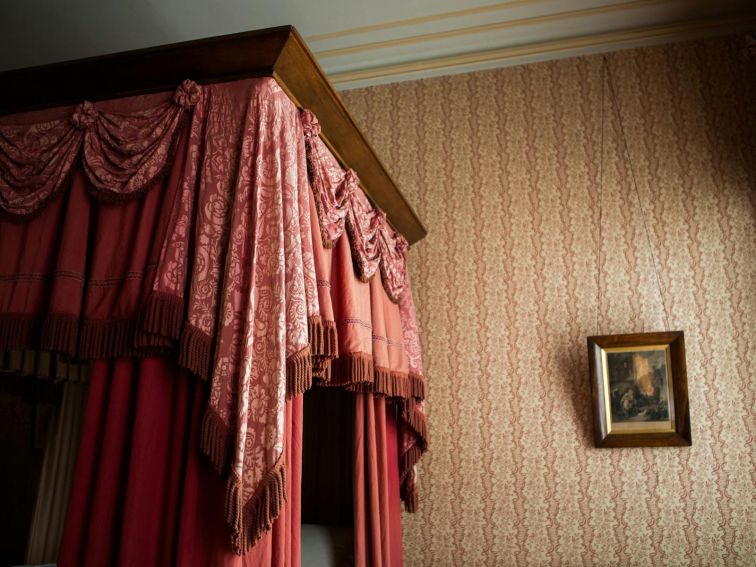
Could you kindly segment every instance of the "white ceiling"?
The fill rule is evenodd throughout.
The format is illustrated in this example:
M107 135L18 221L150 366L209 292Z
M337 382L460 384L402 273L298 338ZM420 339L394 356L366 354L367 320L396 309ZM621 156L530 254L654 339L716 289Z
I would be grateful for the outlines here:
M720 34L756 30L756 0L512 0L497 2L474 0L284 0L264 2L257 0L55 0L0 0L0 70L5 70L285 24L294 24L305 38L321 64L339 89L461 72Z

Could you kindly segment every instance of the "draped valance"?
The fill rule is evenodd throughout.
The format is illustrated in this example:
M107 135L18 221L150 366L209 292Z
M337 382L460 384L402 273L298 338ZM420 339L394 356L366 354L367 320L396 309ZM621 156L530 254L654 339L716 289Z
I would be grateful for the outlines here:
M18 220L31 218L40 212L47 203L69 185L77 159L86 175L92 195L103 201L121 200L140 195L158 177L163 174L171 161L176 139L190 108L197 103L201 95L200 86L188 80L179 86L171 100L155 106L125 114L99 109L87 100L75 108L69 117L23 125L9 124L0 126L0 212L8 218Z
M302 115L305 140L308 152L311 179L321 230L322 243L325 248L334 248L345 229L348 230L358 274L361 281L369 281L380 265L385 290L392 301L397 302L402 293L406 278L405 252L409 249L405 238L391 229L384 211L371 205L364 193L359 188L359 179L352 169L343 170L320 138L320 127L315 115L306 109Z
M356 172L343 169L319 137L318 121L311 112L299 111L274 80L267 77L201 86L187 80L175 91L0 117L0 351L34 349L63 353L75 360L158 354L177 357L180 364L210 382L210 395L202 428L201 447L227 482L226 513L237 552L245 551L269 528L286 496L283 439L284 401L306 390L313 382L402 399L400 472L403 497L411 510L415 507L414 466L427 445L419 340L406 267L408 245L360 190Z

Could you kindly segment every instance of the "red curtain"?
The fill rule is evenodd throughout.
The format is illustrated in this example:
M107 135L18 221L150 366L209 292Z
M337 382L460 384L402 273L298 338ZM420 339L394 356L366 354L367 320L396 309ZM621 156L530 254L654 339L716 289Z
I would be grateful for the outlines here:
M172 362L158 358L96 361L93 367L89 396L59 562L60 567L89 567L121 565L178 565L192 567L298 566L300 562L300 487L302 480L302 395L287 403L285 417L288 502L272 527L244 557L233 553L221 504L226 487L199 450L198 441L206 384ZM395 405L371 394L353 393L341 398L354 402L354 508L355 562L357 566L402 567L401 517L399 491L398 436Z
M402 567L402 548L397 435L395 408L383 398L368 394L356 393L355 398L354 475L355 563L356 567Z
M386 415L386 452L388 506L387 511L389 518L390 555L392 567L402 567L403 557L403 543L401 517L401 509L400 490L398 432L396 408L389 406Z
M299 487L301 480L301 436L302 400L301 395L287 403L285 414L288 501L272 528L244 557L233 554L222 505L225 492L224 483L200 453L198 440L207 384L163 358L99 360L94 363L80 447L58 563L62 567L133 565L177 565L193 567L270 565L278 567L299 565Z
M96 362L61 557L61 565L265 564L296 565L299 559L302 394L315 378L323 385L339 385L355 393L358 433L355 445L357 555L375 565L401 563L397 493L412 511L416 505L415 464L427 447L419 341L406 270L407 241L393 230L382 211L371 206L354 171L343 169L322 140L315 116L299 110L271 77L202 86L186 81L173 93L128 98L0 118L0 349L45 349ZM395 416L393 400L402 401Z

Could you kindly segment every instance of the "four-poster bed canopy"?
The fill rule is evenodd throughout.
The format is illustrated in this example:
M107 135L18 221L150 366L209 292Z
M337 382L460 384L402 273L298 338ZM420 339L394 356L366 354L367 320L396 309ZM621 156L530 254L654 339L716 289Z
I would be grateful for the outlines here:
M272 28L204 39L0 73L0 84L7 86L0 91L0 115L78 103L84 100L92 101L172 90L187 77L201 84L264 76L272 76L297 106L311 110L320 121L322 138L341 164L358 172L362 188L371 200L386 213L393 227L412 244L424 238L427 232L422 223L370 146L294 26Z
M355 551L357 564L395 565L401 562L397 509L399 493L410 511L416 506L415 465L427 446L419 340L406 266L407 245L425 236L425 229L369 146L294 28L282 27L0 74L0 135L0 351L52 352L68 361L95 361L60 558L60 565L129 563L228 564L209 548L188 555L218 507L194 450L197 445L226 486L216 498L231 532L231 550L257 564L298 565L302 424L302 395L314 384L351 390L354 397ZM163 490L170 535L140 528L134 514L146 512L157 493L144 482L173 470ZM102 516L119 519L111 526L96 520ZM99 467L117 467L102 478ZM166 443L159 450L153 435Z

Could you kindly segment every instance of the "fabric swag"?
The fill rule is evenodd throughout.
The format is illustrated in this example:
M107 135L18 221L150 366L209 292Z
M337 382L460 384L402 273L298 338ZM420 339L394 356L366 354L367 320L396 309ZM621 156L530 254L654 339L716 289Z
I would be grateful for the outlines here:
M225 511L236 553L245 553L272 525L287 500L287 470L284 429L287 401L317 383L400 400L402 409L398 421L401 494L409 510L416 508L415 464L427 447L423 377L417 326L407 273L408 242L391 228L384 213L369 202L354 171L343 169L319 136L320 126L311 111L299 111L273 78L266 77L201 86L187 79L175 91L0 117L0 351L49 350L69 361L174 355L180 365L208 382L210 393L201 426L199 445L226 484Z

